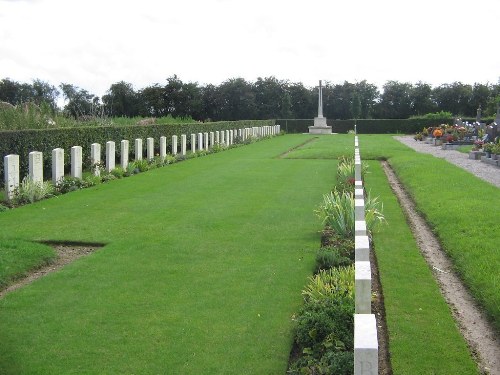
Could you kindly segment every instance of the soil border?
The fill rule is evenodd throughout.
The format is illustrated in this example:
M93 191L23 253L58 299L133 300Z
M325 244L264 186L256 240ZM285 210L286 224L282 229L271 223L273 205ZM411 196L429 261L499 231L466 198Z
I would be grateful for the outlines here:
M52 247L55 251L57 255L54 261L48 264L32 270L26 273L26 275L18 279L0 291L0 298L2 298L9 293L31 283L40 278L48 274L56 271L68 264L80 258L88 255L105 246L104 244L98 243L66 242L54 241L38 241Z

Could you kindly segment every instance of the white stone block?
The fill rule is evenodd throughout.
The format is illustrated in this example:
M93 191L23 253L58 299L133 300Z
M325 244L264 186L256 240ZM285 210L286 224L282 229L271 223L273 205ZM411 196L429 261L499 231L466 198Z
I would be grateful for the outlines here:
M120 159L121 163L121 167L125 170L127 170L128 166L129 158L129 141L127 140L122 140L121 143L121 149L120 147L121 157Z
M354 375L378 375L378 343L376 319L374 314L354 314Z
M210 132L210 145L209 147L213 148L213 147L215 143L215 136L214 132Z
M220 143L221 145L225 145L225 131L220 131Z
M216 144L220 144L220 133L219 131L215 131L215 142Z
M4 157L4 173L5 195L8 201L13 199L15 191L19 186L19 155L10 154Z
M177 155L178 151L178 139L177 135L173 135L172 138L172 155Z
M363 186L363 184L361 180L355 180L355 187L358 188Z
M364 198L364 189L362 188L356 188L355 186L355 198Z
M149 137L146 139L147 159L149 161L154 159L154 138Z
M181 137L181 155L185 156L187 151L187 136L186 134L182 134Z
M355 238L355 260L356 262L361 261L369 261L370 248L369 243L369 237L365 235L356 235ZM356 221L356 223L365 223L360 221ZM366 224L365 227L366 229Z
M361 171L361 164L355 164L355 180L362 180Z
M160 158L162 161L165 160L167 152L167 143L166 138L165 136L161 136L160 139Z
M230 146L231 142L230 144L230 136L229 132L230 134L229 130L226 130L225 133L226 146Z
M364 198L355 198L355 219L356 221L365 220L365 213Z
M33 151L29 153L29 177L32 181L40 183L43 182L43 156L42 152L34 151Z
M59 184L64 177L64 149L60 148L57 148L52 150L52 181L54 185L55 185Z
M371 314L371 269L369 261L355 261L355 312L358 314Z
M365 220L357 220L359 221L355 221L355 236L365 236L367 235L367 231L366 222Z
M191 152L194 153L196 152L196 134L191 134Z
M82 179L82 147L80 146L73 146L71 149L71 177L75 178Z
M204 149L207 150L209 149L209 134L210 133L206 132L204 134Z
M135 149L135 160L142 160L143 156L143 143L142 139L135 139L134 143Z
M116 151L115 142L113 141L108 141L106 144L106 172L109 173L115 168Z

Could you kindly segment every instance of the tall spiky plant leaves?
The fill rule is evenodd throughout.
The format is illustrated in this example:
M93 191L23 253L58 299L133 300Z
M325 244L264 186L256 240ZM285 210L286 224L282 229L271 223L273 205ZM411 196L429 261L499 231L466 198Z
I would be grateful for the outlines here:
M318 217L322 220L323 224L328 226L337 233L346 237L354 235L354 223L355 219L354 214L354 195L347 192L340 192L335 189L333 191L323 196L323 202L315 211Z
M365 218L367 229L371 232L377 228L380 224L386 223L385 217L383 213L383 203L379 201L378 197L372 197L369 191L365 200Z

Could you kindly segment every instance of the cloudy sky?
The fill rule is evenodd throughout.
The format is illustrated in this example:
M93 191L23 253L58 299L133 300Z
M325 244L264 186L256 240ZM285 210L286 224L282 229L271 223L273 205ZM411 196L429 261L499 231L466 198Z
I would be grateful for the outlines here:
M321 79L336 83L366 80L381 87L388 80L414 83L422 81L435 86L456 81L467 83L497 83L500 78L500 39L499 34L500 0L457 1L453 0L423 0L410 2L397 0L154 0L0 0L0 79L7 78L22 82L40 79L57 86L62 82L73 84L101 97L113 83L124 80L133 84L136 90L157 83L163 84L167 78L175 74L183 81L217 85L230 78L241 77L253 82L259 77L273 76L313 87Z

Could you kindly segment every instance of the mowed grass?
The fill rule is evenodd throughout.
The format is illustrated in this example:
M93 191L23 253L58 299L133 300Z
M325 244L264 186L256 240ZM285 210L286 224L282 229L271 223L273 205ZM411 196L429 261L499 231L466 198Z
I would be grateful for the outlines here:
M379 197L384 206L384 214L388 224L382 226L374 234L373 238L383 290L387 324L389 332L389 346L392 367L394 374L450 374L477 374L477 370L464 341L451 317L450 310L443 298L428 266L419 250L399 204L388 183L379 161L370 161L369 173L366 178L366 185L373 195ZM360 142L361 151L365 144Z
M287 136L272 139L207 157L194 159L121 180L0 213L0 244L46 240L96 242L106 244L104 248L0 299L0 374L134 373L139 374L281 374L285 372L292 340L292 316L303 302L300 292L312 271L321 225L312 213L323 193L330 188L336 164L334 160L284 160L276 156L305 141L309 136Z
M360 136L361 157L364 158L365 152L375 156L383 154L384 147L394 150L399 149L389 158L389 162L415 202L419 211L424 215L438 237L444 249L452 259L456 270L479 303L483 306L496 328L500 333L500 248L498 244L500 236L500 211L498 205L500 201L500 189L457 167L443 160L430 155L417 153L388 136L368 136Z
M384 295L389 341L390 356L394 374L478 374L477 368L444 300L428 266L419 251L417 245L397 200L391 190L378 160L387 160L397 166L403 159L409 163L400 169L412 174L414 164L423 163L433 167L435 158L417 153L386 135L360 135L359 140L361 159L369 164L365 187L384 204L384 212L388 225L384 225L376 232L373 237ZM415 171L415 179L429 191L429 202L435 202L440 207L455 194L455 200L461 196L451 189L447 193L440 181ZM344 135L333 138L321 137L316 142L333 157L341 156L346 144L350 144L352 151L354 141L352 136ZM450 168L449 164L440 160L436 166L438 173L444 177L458 173L458 179L464 178L464 184L477 184L479 189L484 188L495 197L496 191L488 188L487 184L456 168ZM455 215L469 217L460 210L458 205L449 205L447 222L452 224ZM310 150L312 143L308 143L308 149L304 147L286 156L292 158L298 155L305 157L313 156L316 151ZM494 280L496 274L485 275L492 284L483 286L492 294L497 293ZM476 195L481 202L474 202L481 206L486 206L486 201L484 195ZM490 252L488 257L495 265L498 260L495 253ZM454 243L460 253L460 236ZM475 241L481 242L480 236L476 234Z

